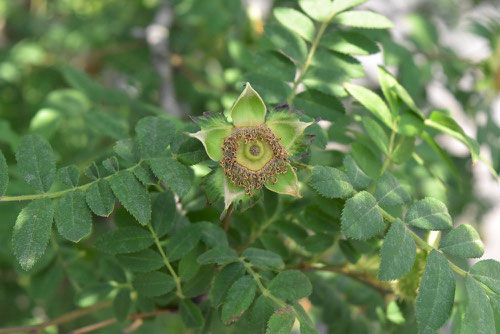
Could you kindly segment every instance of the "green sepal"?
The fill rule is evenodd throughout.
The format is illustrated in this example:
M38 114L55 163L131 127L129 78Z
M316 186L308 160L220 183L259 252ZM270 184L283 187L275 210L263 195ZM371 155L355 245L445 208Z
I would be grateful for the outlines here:
M266 121L266 126L268 126L275 135L276 137L280 138L280 142L288 152L293 154L303 133L306 128L315 122L303 122L299 120L299 115L285 111L275 111L268 114L268 118Z
M283 174L276 175L277 181L276 183L269 182L265 183L265 187L270 190L274 192L282 194L286 194L298 197L301 197L300 192L297 176L293 167L289 163L287 167L287 172Z
M258 126L264 124L266 112L266 107L260 95L251 87L250 83L247 82L245 88L235 103L231 110L231 116L234 126L239 127L243 127Z
M204 146L209 158L215 161L219 161L222 156L222 145L224 137L230 135L233 130L233 126L228 122L222 113L210 112L212 113L204 113L201 117L192 118L195 123L202 129L195 133L188 133L188 135L201 141Z

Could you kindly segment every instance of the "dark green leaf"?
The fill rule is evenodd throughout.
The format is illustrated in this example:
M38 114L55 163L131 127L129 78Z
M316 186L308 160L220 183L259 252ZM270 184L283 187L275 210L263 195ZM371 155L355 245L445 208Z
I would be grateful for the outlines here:
M198 257L198 263L203 264L216 263L222 265L237 261L238 261L238 257L235 251L230 248L226 246L218 246L207 251Z
M403 276L410 271L414 263L416 255L416 246L411 234L399 218L395 220L385 238L381 251L381 261L378 275L378 279L382 281L387 281L397 279Z
M336 97L322 93L322 92L311 89L309 89L297 95L294 100L294 104L296 108L305 110L306 114L311 117L316 118L318 117L324 120L334 121L341 115L345 114L345 109L341 102Z
M422 277L416 301L416 314L419 332L424 333L432 332L436 331L446 322L450 315L453 306L455 293L455 280L452 269L444 256L436 250L432 250L427 258L424 273Z
M320 69L330 70L334 68L340 70L344 74L346 78L360 78L366 75L363 67L358 60L351 56L334 52L324 49L318 49L311 60L311 64Z
M202 234L201 237L204 243L208 246L213 248L219 246L229 246L226 234L223 229L219 226L213 223L207 222L200 222L196 224L201 230Z
M139 251L148 247L154 243L154 240L150 232L144 229L137 227L125 227L117 230L110 231L100 236L95 243L95 247L104 252L112 254L130 253Z
M64 167L58 170L57 175L58 179L64 184L72 188L78 186L79 175L79 171L77 167L74 165L69 165L71 166Z
M384 154L387 154L389 150L389 138L383 128L375 121L369 117L363 117L362 122L365 129L370 138Z
M310 236L304 241L303 245L305 249L309 252L316 253L320 253L325 251L333 245L334 241L334 240L331 235L325 234L316 234Z
M179 306L179 312L182 320L186 327L191 328L197 328L203 326L204 320L202 313L199 307L190 300L188 299L181 299Z
M90 208L96 215L104 217L108 217L113 211L115 202L115 198L112 191L110 186L106 180L99 180L99 181L92 183L89 188L86 192L86 199L87 203Z
M295 320L295 316L292 308L289 306L285 308L274 312L274 313L269 320L267 325L267 329L266 334L283 334L290 333L292 329Z
M465 315L462 321L461 333L478 333L491 334L498 333L495 329L495 320L492 307L488 298L479 283L474 280L470 275L466 275L466 287L468 298L467 306L465 311Z
M88 122L90 127L97 132L102 135L108 136L114 139L118 139L127 138L129 130L127 122L123 118L121 119L115 116L110 116L107 112L103 111L94 111L96 110L85 113L84 115L86 122Z
M401 136L399 141L396 146L391 156L392 161L397 164L402 164L406 162L411 158L414 151L415 143L415 138L411 137Z
M440 201L434 198L426 198L413 204L412 204L405 216L405 222L410 225L424 229L433 230L439 230L450 229L452 226L452 220L445 205Z
M113 149L116 154L123 159L129 162L131 162L135 163L139 161L140 157L139 149L138 148L136 142L130 139L124 139L126 140L121 140L117 142Z
M175 193L177 193L180 197L184 197L189 191L191 187L191 182L189 174L186 167L180 163L176 160L170 157L161 157L148 160L155 175L159 178L167 183Z
M250 316L250 320L252 324L253 329L260 332L265 333L267 326L267 322L274 312L276 307L274 302L269 298L261 294L256 300L252 307Z
M463 224L449 232L443 239L440 244L439 249L448 254L469 258L478 258L482 256L484 252L484 246L477 231L470 224Z
M111 157L106 159L102 162L102 163L104 167L108 172L112 173L116 173L119 169L119 164L117 158L114 156Z
M50 188L54 180L55 174L55 158L50 144L43 138L37 135L30 135L25 137L24 137L19 146L16 154L16 158L18 163L18 168L25 181L31 186L36 189L43 192L47 192Z
M94 180L98 180L100 177L100 173L99 169L95 163L96 162L92 162L91 165L84 170L85 175L89 177L90 179Z
M351 153L356 163L366 175L374 179L378 178L382 167L379 156L375 155L371 150L364 145L358 142L351 143Z
M43 198L32 201L29 205L22 209L17 218L14 228L12 241L14 252L18 260L24 270L29 270L38 260L43 254L50 238L52 222L54 213L51 200L47 198Z
M314 38L315 34L315 28L313 22L306 16L300 12L292 8L279 7L274 9L273 13L277 20L283 25L290 30L299 35L307 41L312 42Z
M175 261L181 258L195 247L201 237L201 232L199 228L196 224L191 224L178 229L176 232L171 238L166 248L166 252L167 256L170 261Z
M245 273L245 268L241 262L236 262L223 267L215 279L212 287L210 291L211 300L214 307L218 307L219 305L225 297L226 293L231 285L239 278Z
M178 266L178 274L181 278L182 281L187 281L193 278L199 271L201 266L197 260L205 248L202 245L198 244L198 246L194 248L184 256L180 260Z
M244 257L253 265L260 268L268 268L279 269L284 267L284 264L280 256L272 252L267 250L249 247L241 255Z
M354 239L367 239L372 237L383 229L384 226L383 219L376 201L374 197L369 193L365 191L361 191L353 197L347 201L343 210L341 219L342 225L342 232L347 236Z
M471 268L470 273L474 278L487 286L496 293L500 295L500 262L492 259L486 259L478 262Z
M141 272L147 272L155 270L160 269L164 264L163 260L160 254L150 249L145 249L139 252L117 255L116 257L121 264L125 267L132 271Z
M394 177L390 172L385 172L378 181L376 190L373 196L377 199L379 206L391 206L402 205L410 200L408 193L402 187L396 177Z
M342 198L344 199L349 197L353 194L354 190L347 175L338 169L326 166L314 166L309 183L319 194L328 198Z
M127 320L131 305L130 291L127 289L120 289L116 295L113 301L113 306L114 314L118 321L123 321Z
M256 284L252 276L243 276L234 282L228 291L222 309L221 319L226 324L230 324L238 320L251 304L254 298L256 290Z
M78 242L90 233L92 221L91 213L87 206L85 199L85 193L79 189L74 191L71 191L62 196L57 202L55 213L55 222L59 232L63 237L74 242Z
M281 272L269 283L268 288L271 294L279 298L292 301L301 299L306 297L310 295L312 291L312 287L311 283L307 277L301 272L297 270L286 270Z
M369 186L371 180L359 167L354 160L351 155L346 155L344 159L344 163L345 171L349 178L351 183L355 188L360 190L365 189Z
M7 188L9 180L8 173L8 167L5 159L1 150L0 151L0 197L3 196Z
M163 153L170 144L174 136L175 126L172 122L164 118L148 116L149 117L142 118L137 124L135 129L139 143L142 158L147 159L158 156Z
M127 210L129 212L138 220L140 224L145 225L150 221L151 215L151 202L150 197L144 186L138 181L130 171L122 170L110 178L111 187L115 195Z
M277 104L283 102L287 98L291 91L291 89L289 85L281 80L267 74L257 73L249 73L244 76L244 79L250 83L261 95L264 100L268 103L273 104Z
M147 273L141 274L136 275L132 283L134 288L139 294L143 296L150 297L160 296L165 294L173 290L176 285L174 279L170 276L164 273L156 271Z

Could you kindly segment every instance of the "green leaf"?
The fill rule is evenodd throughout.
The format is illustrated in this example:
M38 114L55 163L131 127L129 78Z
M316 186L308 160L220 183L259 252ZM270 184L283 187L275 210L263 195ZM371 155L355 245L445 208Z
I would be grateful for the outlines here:
M265 333L267 326L267 322L274 312L276 308L276 304L270 298L263 295L260 295L255 301L255 303L253 304L250 316L250 320L252 324L252 329L256 332Z
M229 289L222 309L221 320L227 325L237 321L248 308L252 302L254 298L256 290L256 284L252 276L243 276L234 282Z
M270 268L277 269L284 268L284 264L283 261L279 255L267 250L249 247L240 255L244 257L253 265L260 268Z
M227 237L225 231L219 226L213 223L207 222L198 222L197 225L201 230L201 237L204 243L208 246L213 248L219 246L224 246L229 247Z
M109 181L112 189L115 195L125 208L129 212L138 220L140 224L145 225L150 221L151 215L151 202L150 197L146 189L134 176L130 171L122 170L111 177Z
M478 282L476 282L470 275L466 275L466 287L468 298L467 307L466 305L465 315L462 321L461 333L484 333L493 334L498 332L495 329L495 319L492 307L488 297Z
M356 85L348 83L344 83L344 87L349 94L361 103L368 110L388 127L393 130L393 118L391 113L384 101L380 97L380 96L368 89L361 86Z
M482 256L484 252L484 246L477 231L470 224L463 224L452 230L444 237L439 246L439 249L448 254L469 258L478 258Z
M361 191L347 201L342 212L341 222L342 224L342 232L347 236L354 239L367 239L372 237L384 228L384 224L383 219L378 207L377 202L371 194L365 191Z
M436 250L432 250L427 258L424 272L421 281L416 301L416 314L418 327L420 333L425 333L437 331L448 319L453 307L455 292L455 280L452 269L444 256Z
M276 24L267 24L265 27L265 31L266 35L274 46L281 52L287 56L293 61L300 63L304 63L306 59L307 55L307 47L304 41L300 38L284 27L280 25Z
M349 178L352 185L358 190L365 189L369 186L371 180L359 167L354 160L351 155L346 155L344 159L344 163L345 171Z
M0 151L0 197L4 195L6 191L8 184L9 179L8 174L8 167L5 159L1 150Z
M113 148L114 152L120 157L125 160L132 163L137 163L140 159L140 153L136 141L129 139L124 139L126 140L121 140L117 142Z
M276 51L266 51L262 52L257 52L254 57L255 63L257 67L252 69L257 71L263 74L272 76L276 78L285 82L293 82L296 73L296 69L294 63L288 58L282 54Z
M470 273L474 278L484 284L496 293L500 295L500 262L492 259L486 259L478 262L471 268Z
M272 75L267 73L265 74L252 72L244 75L243 79L249 82L254 88L260 92L260 94L265 102L271 104L278 104L286 100L289 95L291 91L291 87L285 82L272 76Z
M55 174L55 159L54 154L50 145L45 139L37 135L30 135L25 137L24 137L19 146L16 155L16 159L18 163L18 168L25 181L32 187L43 192L47 192L50 188L54 180Z
M57 172L57 176L60 181L64 184L72 188L78 186L79 175L79 171L76 165L71 165L70 166L64 167L58 170Z
M179 312L182 320L186 327L190 328L194 328L203 327L204 319L200 308L189 299L182 299L179 304Z
M391 156L391 160L397 164L402 164L408 161L412 156L414 151L415 145L415 137L400 136L400 139L397 144Z
M137 124L135 129L136 131L142 158L147 159L158 156L163 153L170 144L174 136L175 126L172 122L164 118L148 116L149 117L142 118Z
M362 122L365 129L370 138L383 153L387 154L389 150L389 138L384 130L376 121L369 117L362 117Z
M368 0L334 0L333 2L332 9L335 13L339 13L346 10L364 3Z
M335 168L326 166L315 166L312 171L312 174L309 183L319 194L328 198L342 198L344 199L349 197L353 194L354 190L347 175L341 171Z
M309 89L314 89L328 95L332 95L338 97L342 97L347 96L347 91L343 88L342 84L349 79L346 75L345 71L340 68L332 67L322 67L311 65L308 70L304 76L303 81L304 85Z
M374 196L377 200L380 206L392 206L401 205L409 201L410 197L406 191L404 190L395 176L388 172L385 172L380 178L377 184L377 187Z
M218 246L207 251L198 257L197 261L201 264L205 264L216 263L222 265L237 261L238 261L238 257L235 251L230 248L226 246Z
M370 11L356 10L341 13L335 16L334 21L339 24L347 26L359 28L374 29L389 29L394 28L394 24L390 20L384 16Z
M268 288L272 295L279 298L292 301L297 300L304 298L308 296L312 293L312 287L311 283L307 277L300 271L296 270L286 270L279 273L276 277L272 279L268 286Z
M314 325L311 319L300 303L294 301L293 306L294 310L298 320L299 320L300 326L300 333L303 334L318 334L318 332L314 327Z
M165 191L155 196L153 201L152 224L155 231L159 238L160 238L167 234L171 228L177 213L176 205L175 200L173 193L169 191Z
M12 242L14 252L21 266L25 270L29 270L40 258L44 252L50 237L52 222L54 213L51 200L47 198L33 200L29 205L22 209L17 218L14 228Z
M83 114L85 119L89 124L89 127L97 132L102 135L108 136L114 139L120 139L128 137L129 133L128 123L123 118L121 119L115 116L113 116L104 111L98 111L94 110Z
M156 270L161 268L164 264L163 260L160 254L150 249L145 249L138 252L125 254L121 254L116 256L117 259L123 266L132 271L139 272L148 272Z
M334 121L341 115L345 114L345 109L341 102L336 97L322 93L313 89L308 89L296 96L294 100L294 104L296 108L305 110L307 115L313 118L317 118L318 117L324 120Z
M127 320L131 305L130 291L127 289L120 289L116 295L113 301L113 308L114 314L117 320L121 322Z
M245 268L241 262L236 262L223 267L215 279L212 287L210 291L210 296L212 303L213 307L218 307L219 305L225 297L227 292L232 284L245 273Z
M289 306L285 308L274 312L274 313L268 321L266 334L287 334L291 332L295 319L294 313L291 307Z
M160 179L168 184L174 192L178 194L180 197L184 197L189 191L191 187L191 182L189 174L187 168L176 160L170 157L161 157L148 160L155 175Z
M164 273L156 271L153 272L141 274L136 275L132 283L134 288L140 295L148 297L154 297L163 295L173 290L176 285L174 279L170 276Z
M325 251L333 245L334 241L334 240L331 235L320 233L308 236L302 245L308 252L315 253L320 253Z
M355 142L351 144L351 153L356 163L367 176L374 179L378 178L382 167L379 156L374 154L367 146L359 142Z
M376 43L364 35L358 32L350 31L342 31L338 30L326 35L321 39L320 45L321 45L333 51L353 55L367 55L376 53L380 51Z
M84 171L85 175L89 177L89 178L93 180L97 180L100 178L100 174L99 169L96 164L95 162L92 162L89 167L87 167Z
M419 228L431 230L443 230L452 228L452 220L445 205L437 199L428 197L412 204L405 216L405 222L408 224Z
M381 261L378 275L378 279L382 281L387 281L397 279L403 276L410 271L414 263L416 255L416 246L411 234L399 218L395 220L385 238L381 251Z
M142 250L148 247L154 243L154 240L150 232L142 228L130 226L132 227L126 227L116 230L110 231L102 235L96 240L95 247L100 250L107 253L114 254L130 253Z
M323 22L329 19L333 12L332 4L332 0L299 0L299 4L302 10L308 15L315 20L320 21L318 22Z
M86 192L86 199L87 203L90 208L96 215L104 217L108 217L113 211L115 202L115 198L113 194L112 190L110 186L106 180L99 180L99 181L92 183L89 188Z
M192 279L199 272L201 265L197 260L199 256L200 256L204 249L202 245L199 244L189 252L183 257L180 260L178 264L178 275L180 276L182 281L187 281Z
M277 20L284 26L293 32L299 35L306 40L310 42L314 41L315 32L315 28L313 22L306 16L300 12L292 8L279 7L274 9L273 13Z
M102 163L104 167L107 171L111 173L115 173L118 172L119 168L119 164L117 158L114 156L111 157L106 159L102 162Z
M60 234L65 238L74 242L79 242L84 237L90 234L92 221L91 213L87 206L85 199L85 193L80 190L76 190L67 193L58 200L55 213L55 223Z
M351 56L334 52L324 49L320 49L315 52L314 56L311 61L311 64L320 69L331 70L332 68L340 70L346 78L360 78L365 76L365 72L363 67L359 61L355 58Z
M425 120L425 125L436 129L444 133L449 135L465 144L470 150L473 162L474 163L479 159L480 149L478 142L474 139L466 135L462 128L458 124L454 119L438 111L433 111L430 116L429 119Z
M197 224L192 224L179 228L176 232L171 238L166 248L166 254L170 261L175 261L181 258L195 247L201 237L201 231Z

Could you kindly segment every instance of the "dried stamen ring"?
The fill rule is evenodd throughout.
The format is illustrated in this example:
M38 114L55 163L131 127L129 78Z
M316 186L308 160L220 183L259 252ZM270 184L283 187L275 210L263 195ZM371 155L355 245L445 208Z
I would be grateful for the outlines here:
M277 183L276 175L283 174L287 171L288 159L288 153L280 141L267 126L264 124L256 127L247 127L237 128L228 136L224 138L222 146L223 155L220 164L224 170L225 174L234 185L244 187L247 193L252 194L253 189L261 189L264 183L268 182Z

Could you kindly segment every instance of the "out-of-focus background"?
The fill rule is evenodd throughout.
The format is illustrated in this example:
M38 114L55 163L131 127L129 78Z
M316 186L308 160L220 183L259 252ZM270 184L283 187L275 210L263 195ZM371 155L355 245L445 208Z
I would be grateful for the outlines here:
M153 111L183 118L210 110L228 109L237 96L243 76L250 63L265 64L265 59L248 60L261 41L263 28L275 5L286 6L293 1L242 0L0 0L0 146L10 166L9 194L27 194L32 192L23 182L16 181L15 152L22 136L28 133L37 133L48 139L57 153L58 164L85 166L101 154L110 150L115 140L129 136L137 120ZM370 0L361 6L390 17L396 27L388 32L372 31L367 33L376 40L385 52L359 58L368 75L357 83L377 89L376 69L378 64L386 64L393 73L398 73L402 83L423 110L447 109L469 136L477 138L483 155L496 171L500 171L500 2L495 0ZM437 139L450 155L455 170L446 170L434 155L421 152L434 174L451 181L446 185L424 175L418 167L411 169L416 181L402 186L417 188L420 195L440 198L447 204L456 224L467 223L477 227L485 243L485 257L500 260L500 188L486 164L479 162L473 165L468 150L458 141L443 135ZM0 204L0 317L14 317L7 304L14 303L20 308L30 301L18 292L17 278L2 274L3 268L15 267L10 240L12 227L20 206ZM86 73L102 86L98 89L78 76L68 65ZM31 291L35 299L42 291ZM89 92L85 95L71 85ZM21 281L29 290L30 283Z

